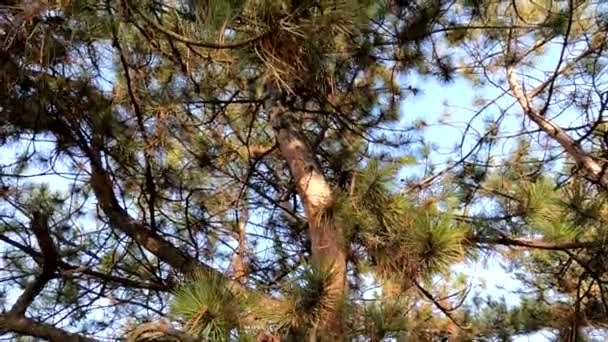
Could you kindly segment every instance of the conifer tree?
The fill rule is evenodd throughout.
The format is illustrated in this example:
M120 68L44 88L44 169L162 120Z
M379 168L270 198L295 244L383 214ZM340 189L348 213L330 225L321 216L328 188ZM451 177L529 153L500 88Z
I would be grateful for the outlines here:
M503 339L544 328L557 329L562 339L585 339L584 327L605 322L602 261L592 257L602 252L604 199L603 136L601 73L605 34L601 6L588 1L549 5L519 1L403 1L325 0L136 1L129 0L34 2L5 1L0 4L0 137L2 144L0 195L3 310L0 316L0 331L10 336L27 336L54 341L95 341L104 339L202 341L344 341L393 339L408 341ZM527 149L541 145L524 137L504 163L509 167L494 167L480 156L495 153L502 120L491 123L476 149L442 171L427 170L423 178L403 184L399 176L405 168L431 159L427 153L413 154L418 132L402 122L401 102L420 91L407 84L407 74L416 73L450 83L460 72L480 84L502 76L522 113L563 150L573 162L551 169L551 158ZM499 246L526 247L528 251L508 256L524 281L541 292L513 309L494 299L465 305L466 281L450 275L450 266L474 258L478 251ZM557 68L530 91L515 75L535 65L541 46L564 39ZM557 113L566 97L587 115L584 128L568 129L558 126L548 113ZM382 292L370 301L366 287L382 285ZM479 203L493 203L492 214L478 209ZM433 286L437 274L445 278L441 286ZM560 295L546 300L547 290Z
M493 115L475 149L454 168L459 190L466 206L472 208L479 202L496 204L489 210L476 208L466 215L477 227L474 237L482 237L482 242L501 245L510 270L515 272L532 294L525 297L521 307L510 310L502 307L511 326L507 338L518 331L553 330L559 341L591 341L590 331L604 329L607 310L601 257L604 253L604 230L602 226L605 192L603 152L605 148L601 140L606 100L604 81L605 75L606 18L605 5L584 1L548 2L502 2L498 1L478 6L473 23L495 25L497 29L452 38L468 48L462 59L462 71L473 83L497 88L497 97L480 100L478 113ZM497 158L490 152L494 147L508 145L511 151L507 158ZM509 127L504 118L514 114L521 122L520 128ZM469 124L475 126L474 117Z

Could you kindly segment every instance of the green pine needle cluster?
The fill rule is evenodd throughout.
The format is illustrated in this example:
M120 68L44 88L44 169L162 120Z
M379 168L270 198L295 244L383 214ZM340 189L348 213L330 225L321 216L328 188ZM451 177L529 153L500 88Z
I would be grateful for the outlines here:
M546 178L541 178L534 183L530 184L527 190L528 198L528 219L532 228L542 234L544 238L550 241L570 241L576 238L579 230L576 225L570 222L563 194L555 190L555 185Z
M21 334L43 339L120 339L118 326L152 319L152 313L164 316L169 301L176 331L209 341L262 341L260 331L276 340L309 341L331 337L346 341L510 340L516 335L549 328L568 341L580 341L584 329L608 326L607 177L596 173L608 160L608 130L606 126L606 10L601 1L520 1L482 0L425 1L317 0L57 1L4 1L0 6L0 255L0 331L9 339ZM497 255L527 290L518 306L476 296L466 303L468 279L450 275L451 267L470 256L493 257ZM470 96L475 115L457 105L448 90L444 115L434 120L431 106L416 114L402 107L408 94L424 93L430 79L461 84L459 75L473 81L480 93ZM430 131L439 127L462 132L455 149L443 149ZM331 204L312 201L314 189L331 192ZM300 176L311 172L318 187L305 187ZM40 210L50 215L43 226L31 222ZM187 281L175 289L177 273ZM412 174L423 177L417 185Z
M363 316L367 330L366 333L373 341L380 341L387 338L397 338L409 329L408 312L407 307L402 300L386 298L378 302L373 302L363 307Z
M450 208L441 209L438 203L429 202L417 204L404 193L391 191L391 183L399 165L384 165L373 159L369 164L354 176L350 193L342 192L334 202L332 217L345 227L347 237L364 246L369 256L369 261L374 271L383 278L396 280L404 286L411 285L411 280L421 277L427 277L447 270L451 264L464 260L464 245L467 229L453 220Z
M288 284L285 291L286 297L286 301L272 314L265 316L271 318L278 331L289 332L300 334L313 331L321 324L323 319L334 305L335 298L328 292L328 287L334 275L330 272L324 272L317 267L313 266L304 266L302 270L293 281Z
M246 302L232 293L223 278L200 274L191 281L175 291L175 296L171 308L174 315L182 318L185 322L185 330L192 335L206 338L212 341L229 341L231 334L239 325Z
M193 278L174 292L174 296L171 313L185 322L184 327L189 334L214 341L229 341L232 337L237 336L242 340L253 335L260 329L277 333L288 334L296 336L304 336L314 332L321 323L327 312L333 307L335 298L329 295L327 289L332 277L331 273L323 272L312 266L304 266L295 279L286 286L283 300L275 305L268 306L253 295L245 298L233 294L224 280L218 277L211 277L207 275L199 275ZM255 320L249 319L249 315L255 315Z

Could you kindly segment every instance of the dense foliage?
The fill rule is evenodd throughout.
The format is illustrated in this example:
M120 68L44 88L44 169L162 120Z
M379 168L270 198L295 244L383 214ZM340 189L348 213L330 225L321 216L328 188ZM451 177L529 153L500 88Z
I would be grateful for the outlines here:
M229 341L437 341L508 341L517 336L548 329L558 341L590 341L608 324L606 239L608 130L603 115L608 103L606 80L608 13L602 1L446 0L191 0L185 1L131 0L0 1L0 306L0 332L8 339L32 337L52 341ZM517 305L472 292L466 277L454 273L453 266L497 258L526 286ZM449 103L444 113L411 113L405 103L437 82L447 90L455 81L477 94L471 110L452 115ZM458 129L457 145L447 151L430 142L427 133L433 128Z

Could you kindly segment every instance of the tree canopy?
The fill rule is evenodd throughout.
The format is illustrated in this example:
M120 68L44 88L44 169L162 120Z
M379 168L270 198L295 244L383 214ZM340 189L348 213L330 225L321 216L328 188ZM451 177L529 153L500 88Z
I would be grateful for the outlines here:
M559 341L592 341L608 325L608 275L606 214L608 210L608 127L603 115L608 105L607 75L608 9L603 1L499 0L190 0L186 1L132 0L0 1L0 336L13 340L92 341L510 341L517 336L547 330ZM473 291L469 280L453 267L497 259L524 285L517 304ZM474 100L466 110L445 102L443 112L413 112L407 104L428 91L472 93ZM430 137L437 133L455 146L441 146ZM446 95L430 94L438 102Z

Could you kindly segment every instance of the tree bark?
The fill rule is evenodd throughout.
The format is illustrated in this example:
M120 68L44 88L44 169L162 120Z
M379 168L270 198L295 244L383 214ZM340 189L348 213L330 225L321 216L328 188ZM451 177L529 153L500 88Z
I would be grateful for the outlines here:
M126 342L162 341L191 342L200 342L207 341L207 339L200 338L181 331L174 328L170 321L166 319L162 319L160 320L141 324L127 334Z
M184 274L189 275L193 274L198 271L210 275L219 276L226 279L227 283L231 290L241 293L248 293L249 289L244 286L239 282L228 278L222 273L215 269L201 262L182 251L140 222L132 218L119 204L112 189L112 183L107 173L101 167L98 161L91 159L92 169L91 185L101 208L110 221L110 223L153 254L176 270ZM267 304L271 305L275 301L267 297Z
M510 238L505 236L505 237L488 238L482 237L474 237L468 240L471 244L486 245L500 245L513 248L518 247L545 250L550 250L561 251L575 249L604 248L603 247L608 245L608 243L601 241L579 241L557 242L550 242L539 240L530 240Z
M341 337L341 319L338 311L341 300L346 292L346 253L342 229L329 218L324 215L331 204L332 198L332 190L320 167L315 155L305 138L294 125L293 118L281 110L281 106L274 106L271 119L281 154L288 164L291 174L295 181L298 194L302 201L309 225L309 235L311 242L312 262L324 272L329 272L332 277L326 290L329 302L329 311L324 320L322 329L325 335L335 340Z
M66 331L48 324L38 322L32 319L21 316L11 315L0 315L0 331L9 331L23 335L25 335L45 339L52 342L96 342L97 340L80 335L72 333Z
M36 276L34 280L28 284L9 312L12 315L20 317L24 315L28 307L32 304L35 299L43 290L46 285L53 277L59 265L59 255L49 231L48 220L48 214L35 211L32 216L31 228L37 240L42 252L42 266L40 272Z
M562 146L568 155L572 157L580 168L595 182L605 189L608 189L608 176L606 173L605 166L586 152L564 129L548 118L539 110L533 106L529 95L525 93L520 83L517 79L513 64L507 67L507 79L512 92L526 116L532 120L537 126L554 140Z
M232 271L234 279L239 283L244 284L247 273L245 262L246 248L246 232L247 222L249 218L247 195L243 194L242 198L238 201L237 208L237 214L238 218L236 224L236 232L238 245L232 260Z

